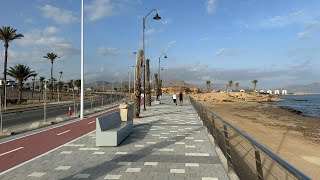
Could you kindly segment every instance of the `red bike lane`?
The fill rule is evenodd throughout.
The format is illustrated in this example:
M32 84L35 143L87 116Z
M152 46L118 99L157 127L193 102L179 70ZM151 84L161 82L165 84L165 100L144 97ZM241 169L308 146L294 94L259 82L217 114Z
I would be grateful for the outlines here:
M95 120L98 117L109 114L119 111L119 109L112 109L107 111L89 118L88 118L68 124L37 133L28 136L28 135L17 139L0 144L0 174L5 171L27 161L32 159L60 146L69 142L90 132L94 130L96 125Z

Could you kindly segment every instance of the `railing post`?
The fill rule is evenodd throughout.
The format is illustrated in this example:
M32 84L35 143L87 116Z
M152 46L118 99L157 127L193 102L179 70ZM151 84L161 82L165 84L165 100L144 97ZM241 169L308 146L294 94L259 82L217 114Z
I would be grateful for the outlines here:
M226 149L226 155L228 166L228 172L230 172L232 168L231 158L230 147L229 143L229 139L227 127L224 123L223 128L224 126L225 145Z
M261 161L260 154L259 150L255 149L255 153L256 167L258 180L261 180L265 179L263 177L263 173Z
M217 133L217 129L215 123L215 119L214 115L212 115L212 119L213 129L214 133L213 133L215 141L214 139L214 141L216 146L218 146L218 140Z

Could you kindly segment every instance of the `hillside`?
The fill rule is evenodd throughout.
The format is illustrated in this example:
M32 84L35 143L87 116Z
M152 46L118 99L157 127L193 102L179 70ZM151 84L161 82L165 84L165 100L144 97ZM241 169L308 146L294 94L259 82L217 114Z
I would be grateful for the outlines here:
M314 82L316 83L313 83L305 85L289 85L278 89L287 89L289 93L290 92L301 92L316 93L320 93L320 83Z

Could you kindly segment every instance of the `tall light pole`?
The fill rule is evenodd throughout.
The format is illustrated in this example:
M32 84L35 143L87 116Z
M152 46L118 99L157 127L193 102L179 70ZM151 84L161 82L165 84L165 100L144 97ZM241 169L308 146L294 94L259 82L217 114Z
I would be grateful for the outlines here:
M129 71L128 73L129 77L129 89L130 101L132 100L131 90L130 87L131 89L130 82L131 76Z
M160 69L161 71L160 66L160 60L163 55L165 55L164 58L168 58L167 57L166 53L162 53L160 57L159 58L159 67L158 71L159 77L159 81L161 81L160 74Z
M58 95L58 102L60 102L60 93L59 95L60 83L61 77L63 73L63 71L58 72L60 73L59 81L57 89Z
M146 65L145 58L145 53L146 55L145 50L145 21L147 17L151 14L151 12L155 11L156 13L154 17L152 18L155 20L160 20L161 18L158 13L156 9L152 9L144 18L143 16L143 57L144 73L144 106L143 110L146 110L146 105L145 101L146 93L146 76L145 78L146 74L146 70L145 63Z
M80 114L80 119L83 119L84 117L84 36L83 38L84 34L84 0L82 0L81 3L81 91Z

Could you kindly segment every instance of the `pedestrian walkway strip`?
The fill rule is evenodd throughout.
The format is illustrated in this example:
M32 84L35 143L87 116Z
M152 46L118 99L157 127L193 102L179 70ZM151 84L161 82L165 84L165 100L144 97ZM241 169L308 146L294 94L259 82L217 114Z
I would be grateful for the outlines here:
M151 107L147 107L147 111L142 111L140 119L134 119L134 132L117 147L95 147L95 133L93 132L71 143L63 145L60 149L55 150L40 158L11 171L0 177L0 179L25 179L29 178L40 179L141 179L161 179L220 180L228 180L228 176L211 145L201 124L198 117L195 113L189 102L185 102L183 106L172 105L169 100L159 105ZM95 122L91 120L85 123ZM65 131L56 132L59 134Z

